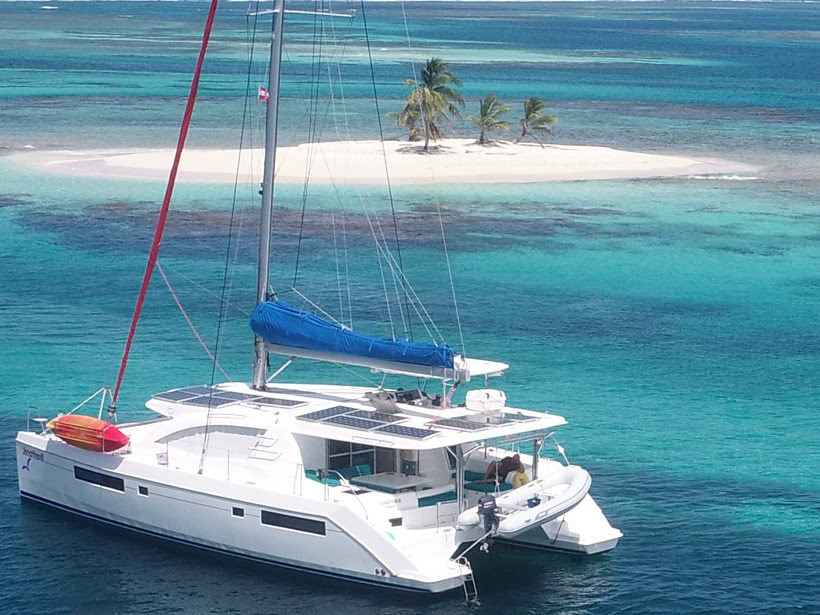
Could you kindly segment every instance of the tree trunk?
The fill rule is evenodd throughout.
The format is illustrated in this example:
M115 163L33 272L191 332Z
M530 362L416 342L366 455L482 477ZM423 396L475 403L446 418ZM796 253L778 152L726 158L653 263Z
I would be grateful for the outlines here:
M522 132L521 134L515 141L516 144L523 140L526 136L528 134L528 130L527 123L525 119L520 119L520 123L522 127Z
M483 128L482 127L480 134L479 141L479 145L485 145L486 143L485 133L485 129Z

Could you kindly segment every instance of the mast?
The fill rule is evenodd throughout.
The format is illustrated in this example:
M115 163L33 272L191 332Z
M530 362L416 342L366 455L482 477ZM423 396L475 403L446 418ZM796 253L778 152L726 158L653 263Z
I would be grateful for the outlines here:
M262 201L259 248L258 252L257 305L267 300L268 296L272 224L272 209L274 193L274 173L277 136L281 65L282 39L284 15L284 0L274 0L272 24L268 86L269 97L267 101L264 172L262 186ZM259 390L264 389L266 384L268 355L265 342L259 335L255 335L254 350L254 362L252 388Z

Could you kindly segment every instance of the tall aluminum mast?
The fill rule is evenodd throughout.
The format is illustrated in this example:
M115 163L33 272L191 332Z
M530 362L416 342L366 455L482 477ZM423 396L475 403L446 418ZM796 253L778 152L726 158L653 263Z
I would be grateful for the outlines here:
M268 91L269 95L266 108L266 126L264 172L262 187L262 205L258 256L257 305L267 300L268 296L272 224L272 208L274 193L274 173L277 136L281 65L282 39L284 16L284 0L274 0L270 55L270 72L268 82ZM259 390L266 388L268 353L263 339L256 334L254 346L254 363L252 387Z

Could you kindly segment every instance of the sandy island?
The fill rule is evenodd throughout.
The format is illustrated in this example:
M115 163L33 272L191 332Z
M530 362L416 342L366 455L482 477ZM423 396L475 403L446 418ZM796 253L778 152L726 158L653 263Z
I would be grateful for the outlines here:
M420 144L397 141L344 141L281 147L277 151L277 182L303 183L308 174L312 183L361 184L384 184L387 172L393 184L412 184L499 182L529 182L666 177L747 172L752 167L727 161L641 153L594 146L519 144L501 141L480 147L473 139L446 139L425 155ZM167 178L173 156L173 150L109 151L34 151L12 155L17 162L43 170L75 176L152 180L163 181ZM244 151L239 162L238 150L190 149L183 153L178 180L183 181L214 182L233 182L237 176L243 181L259 182L263 160L262 150Z

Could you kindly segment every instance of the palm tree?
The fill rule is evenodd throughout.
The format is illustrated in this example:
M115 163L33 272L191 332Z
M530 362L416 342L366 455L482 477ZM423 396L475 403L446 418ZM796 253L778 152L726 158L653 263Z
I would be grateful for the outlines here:
M397 125L409 128L409 141L418 141L422 138L423 128L420 111L417 105L412 106L408 103L402 112L391 112L387 113L387 117L396 119Z
M496 95L491 93L485 98L480 100L480 106L478 118L467 114L467 119L471 120L480 130L479 145L485 145L487 142L486 133L496 130L509 130L509 123L498 119L503 115L509 112L510 108L497 100Z
M449 70L448 65L439 58L429 59L421 72L421 80L407 79L404 84L413 88L407 99L406 107L397 117L398 126L410 126L410 137L413 141L415 127L420 119L422 125L425 144L423 149L429 152L429 142L438 140L441 136L441 117L452 126L452 117L461 117L457 105L464 105L464 99L456 88L461 85L460 80Z
M524 102L524 116L520 121L522 128L522 134L515 140L516 144L530 134L543 148L543 144L538 138L535 133L544 133L552 135L551 126L557 122L557 116L553 115L542 115L541 113L545 106L545 102L540 98L534 97Z

